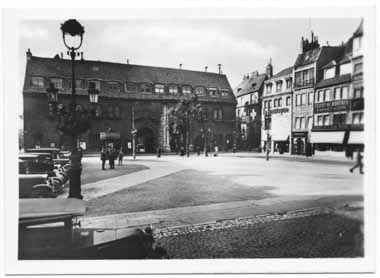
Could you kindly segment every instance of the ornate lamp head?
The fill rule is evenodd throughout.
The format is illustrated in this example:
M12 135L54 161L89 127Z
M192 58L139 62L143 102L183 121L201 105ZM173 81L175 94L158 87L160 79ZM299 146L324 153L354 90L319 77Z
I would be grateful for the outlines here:
M84 31L84 27L76 20L74 19L70 19L61 24L61 29L63 37L63 40L66 47L71 50L76 50L80 48L82 44ZM78 42L74 44L71 40L75 38L79 38L80 40L78 44ZM69 35L74 38L69 39L67 35Z

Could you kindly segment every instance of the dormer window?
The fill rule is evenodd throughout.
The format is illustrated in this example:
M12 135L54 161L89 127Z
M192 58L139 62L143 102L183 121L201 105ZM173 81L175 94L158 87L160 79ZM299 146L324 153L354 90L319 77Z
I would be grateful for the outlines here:
M156 84L155 87L155 93L159 94L163 94L165 89L165 86L161 84Z
M209 95L214 97L217 96L217 89L215 88L208 88L208 91Z
M32 77L31 82L31 86L35 87L44 88L44 78L42 77Z
M98 90L100 90L100 81L96 80L92 80L88 82L88 88L94 88Z
M169 94L178 94L178 86L174 85L170 85L169 88Z
M335 71L336 71L335 67L331 67L324 70L324 79L332 78L335 77Z
M54 84L55 88L62 89L63 87L63 80L60 78L52 78L51 77L50 82Z
M120 92L120 86L118 82L108 82L107 85L108 85L108 89L113 92Z
M228 97L228 94L229 90L227 89L221 89L221 96L224 97Z
M195 94L198 95L204 95L205 93L205 89L202 87L196 87L195 90Z
M140 92L149 93L151 93L151 85L146 83L144 83L140 85Z
M184 95L189 94L191 94L191 87L189 86L183 86L182 88L182 92Z

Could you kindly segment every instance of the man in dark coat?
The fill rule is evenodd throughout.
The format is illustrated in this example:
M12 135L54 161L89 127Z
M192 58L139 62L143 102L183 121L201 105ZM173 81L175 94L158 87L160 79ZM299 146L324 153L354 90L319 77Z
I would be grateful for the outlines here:
M100 156L102 163L102 170L105 170L106 154L105 150L103 149L105 148L102 148Z

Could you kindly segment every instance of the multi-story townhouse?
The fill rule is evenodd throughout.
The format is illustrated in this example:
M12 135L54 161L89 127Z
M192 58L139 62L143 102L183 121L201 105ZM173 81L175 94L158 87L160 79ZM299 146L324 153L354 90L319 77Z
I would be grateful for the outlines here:
M323 77L323 71L320 69L323 67L342 50L342 47L322 46L319 45L317 37L316 38L312 32L310 42L306 39L302 38L301 43L301 52L298 56L295 63L293 72L294 76L293 91L292 124L292 137L291 141L293 154L301 154L312 155L313 151L310 139L313 122L314 87Z
M315 85L314 122L311 137L311 142L316 151L349 151L358 148L362 149L364 145L363 134L363 114L364 104L363 93L361 40L363 33L362 22L359 27L348 41L341 47L341 51L324 66L321 69L323 75L323 79Z
M264 81L268 78L272 77L273 73L273 68L271 62L269 62L266 68L266 73L260 75L257 70L250 75L245 75L241 83L235 88L235 93L237 100L236 115L238 128L240 136L239 135L240 148L248 150L255 150L260 148L261 142L261 124L262 102L262 98L264 87Z
M293 66L291 66L282 70L266 81L265 80L264 87L263 103L262 118L262 129L261 136L262 148L266 147L268 139L271 144L271 152L273 153L277 152L281 154L290 152L290 141L292 130L291 126L292 118L292 84Z

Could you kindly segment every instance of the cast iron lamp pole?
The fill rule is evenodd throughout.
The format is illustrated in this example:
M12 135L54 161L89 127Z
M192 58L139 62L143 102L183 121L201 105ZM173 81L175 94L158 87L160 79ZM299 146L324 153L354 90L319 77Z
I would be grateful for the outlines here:
M74 19L70 19L61 24L61 29L65 46L68 48L68 54L70 55L72 62L71 64L72 68L72 88L71 101L69 111L71 119L73 126L77 126L78 119L76 113L76 93L75 89L76 85L75 78L75 57L80 53L76 51L81 47L83 38L84 31L84 27L80 23ZM82 169L81 162L81 158L82 154L78 151L77 142L77 137L81 130L72 130L69 135L70 139L71 154L70 158L71 162L70 177L69 198L83 199L83 196L81 194L81 173ZM80 38L80 43L77 45L69 45L66 40L67 35Z

